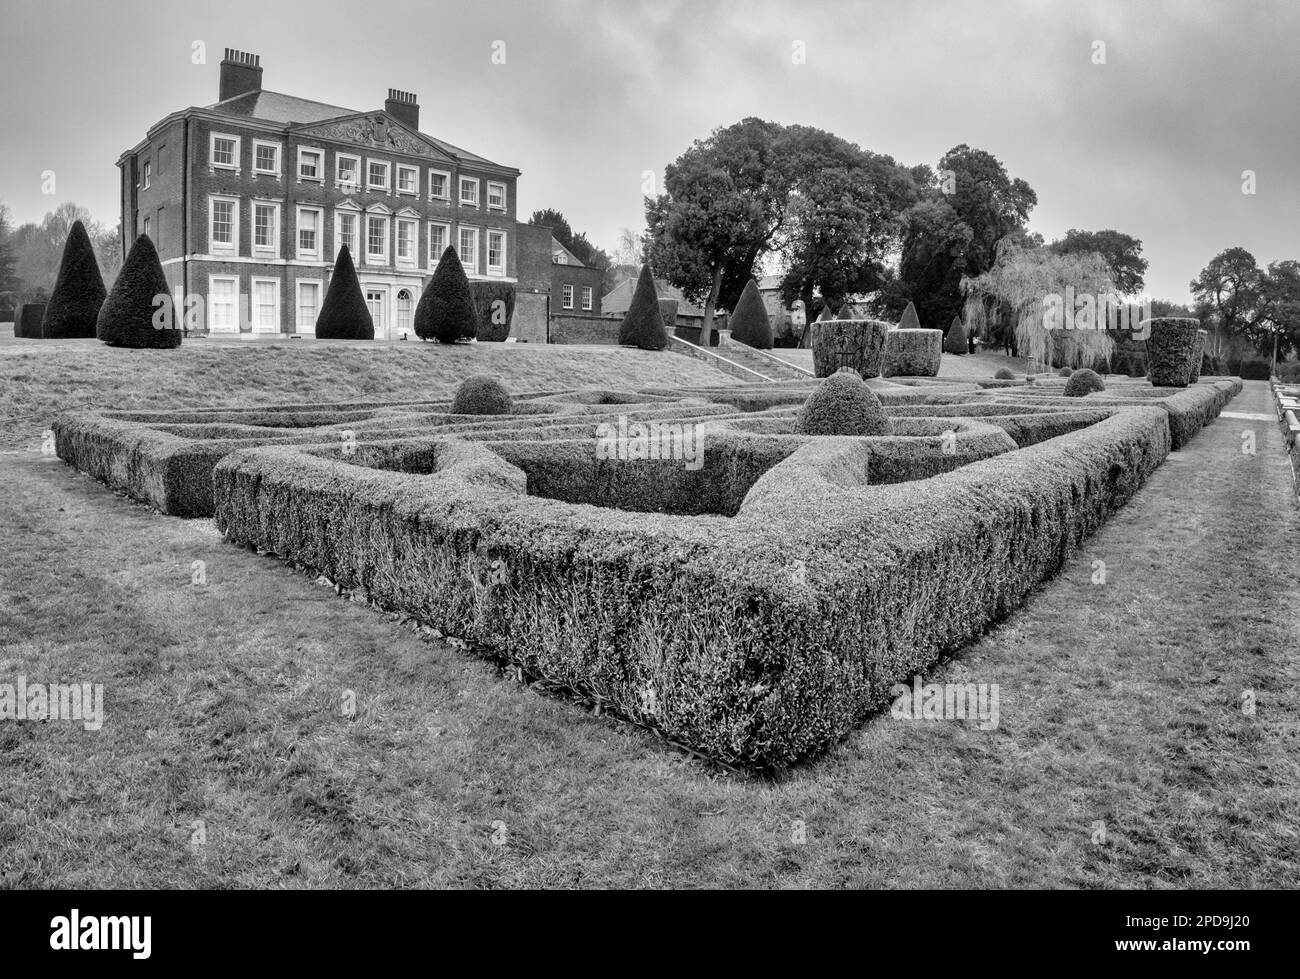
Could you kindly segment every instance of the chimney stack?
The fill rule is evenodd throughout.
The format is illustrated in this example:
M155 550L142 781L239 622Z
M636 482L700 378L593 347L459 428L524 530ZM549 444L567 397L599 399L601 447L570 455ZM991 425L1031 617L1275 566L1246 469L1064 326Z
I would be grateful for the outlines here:
M262 91L262 70L260 66L260 56L226 48L225 56L220 65L219 102L241 95Z
M419 108L416 94L390 88L385 105L385 111L413 130L419 131Z

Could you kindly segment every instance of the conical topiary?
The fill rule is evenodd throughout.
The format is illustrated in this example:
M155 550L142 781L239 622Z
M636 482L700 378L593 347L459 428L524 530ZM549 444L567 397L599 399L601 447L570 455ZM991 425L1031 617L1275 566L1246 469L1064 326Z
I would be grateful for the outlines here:
M619 343L649 350L663 350L668 344L668 337L659 308L653 279L648 265L643 265L629 307L620 327Z
M944 339L943 351L962 356L968 352L966 331L959 317L955 317Z
M849 304L845 303L841 307L835 317L838 320L851 320L855 319L853 312Z
M130 250L111 291L100 308L96 323L96 337L112 347L166 349L179 347L182 341L180 318L172 305L170 289L153 243L147 235L140 235Z
M374 324L360 287L349 250L345 244L339 251L331 279L315 325L316 339L331 339L346 340L374 338Z
M751 278L746 284L738 301L729 319L732 339L758 349L771 349L773 345L773 335L769 318L755 280Z
M823 304L821 311L816 321L829 321L834 319L835 317L828 304Z
M475 337L476 315L472 292L462 263L454 247L449 245L442 254L416 308L414 319L415 333L423 340L436 340L443 343L455 343L458 339Z
M857 436L889 434L892 430L892 424L876 394L866 384L855 370L845 367L826 378L805 401L796 416L794 429L797 433L811 435Z
M82 222L78 220L73 225L64 247L56 281L44 315L42 334L44 338L82 338L95 337L98 315L107 294L91 242Z
M900 320L898 327L900 329L920 329L921 325L913 302L909 302Z

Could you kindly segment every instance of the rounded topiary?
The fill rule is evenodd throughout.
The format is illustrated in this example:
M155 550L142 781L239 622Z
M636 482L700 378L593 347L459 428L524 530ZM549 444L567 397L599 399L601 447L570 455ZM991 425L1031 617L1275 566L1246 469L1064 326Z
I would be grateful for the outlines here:
M811 325L810 336L815 376L820 378L830 376L843 367L850 367L863 378L880 376L886 338L892 325L880 320L817 320Z
M940 364L943 334L941 330L900 328L892 330L887 334L885 343L883 376L937 376Z
M1195 346L1189 378L1189 384L1194 384L1199 381L1203 366L1204 350L1204 343L1208 336L1208 332L1202 329L1197 331Z
M968 352L967 333L959 317L955 317L944 338L942 348L944 352L960 355L964 355Z
M357 277L349 249L345 245L339 251L331 278L315 324L315 335L317 339L330 340L374 339L374 324Z
M140 235L132 246L113 286L100 309L96 323L96 337L110 346L143 349L169 349L179 347L183 340L180 319L170 305L171 293L154 245L147 235Z
M485 415L510 414L514 402L505 387L494 378L484 375L477 375L465 379L457 388L450 411L454 414Z
M45 310L42 326L42 335L46 338L95 338L98 315L107 294L91 242L82 222L78 219L72 227L65 245L54 288Z
M826 378L805 401L796 416L794 429L799 434L857 436L889 434L892 430L892 424L877 396L854 370L845 367Z
M442 254L432 276L426 286L417 305L413 323L416 334L423 340L436 340L443 343L455 343L458 339L475 337L477 315L472 292L462 263L454 247L449 245Z
M1068 378L1073 374L1073 369L1067 366L1068 367L1062 367L1058 372L1058 376Z
M1017 379L1016 375L1008 368L1003 367L997 370L994 375L994 379L1005 380L1013 380Z
M1072 373L1065 386L1064 393L1066 397L1083 397L1092 392L1105 391L1106 385L1102 378L1095 372L1090 369L1083 368Z
M1200 327L1199 319L1180 317L1161 317L1141 321L1140 327L1146 334L1147 367L1152 384L1156 386L1185 387L1192 377Z
M668 346L669 339L659 307L654 282L648 265L643 265L628 309L620 326L619 344L650 350L661 350Z
M756 282L751 278L746 284L736 305L729 318L732 340L760 349L771 349L773 345L773 336L770 321Z

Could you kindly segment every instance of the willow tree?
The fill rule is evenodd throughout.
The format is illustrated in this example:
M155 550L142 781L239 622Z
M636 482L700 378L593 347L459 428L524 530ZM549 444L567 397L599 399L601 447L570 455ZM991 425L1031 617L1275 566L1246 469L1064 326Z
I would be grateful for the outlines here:
M1098 253L1059 254L1046 247L1028 247L1010 240L1000 243L995 264L980 276L962 278L966 322L983 337L991 340L990 315L996 308L1009 316L1019 354L1045 367L1058 357L1064 366L1078 367L1109 359L1116 345L1106 329L1120 301L1107 260Z

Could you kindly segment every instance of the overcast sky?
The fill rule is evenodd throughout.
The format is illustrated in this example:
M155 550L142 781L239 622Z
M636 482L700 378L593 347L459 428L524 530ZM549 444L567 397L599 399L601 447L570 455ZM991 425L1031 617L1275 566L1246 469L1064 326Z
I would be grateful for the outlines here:
M518 213L554 206L598 244L612 251L621 227L643 228L642 172L661 170L697 138L749 115L818 126L902 162L935 164L945 151L961 142L990 151L1039 194L1030 226L1050 240L1070 228L1116 228L1144 241L1150 295L1185 302L1188 281L1224 247L1243 245L1261 262L1300 257L1300 7L1296 1L922 0L910 2L539 0L459 3L371 0L352 8L270 0L69 2L0 0L0 197L18 223L37 219L64 199L83 204L108 225L117 223L117 156L173 109L216 102L219 62L225 46L260 54L265 88L361 110L381 107L389 86L419 94L422 130L520 170ZM46 169L56 172L56 195L43 197L40 182ZM1256 172L1257 194L1242 194L1242 171ZM206 42L207 64L191 64L194 41ZM505 41L506 64L492 64L492 43ZM805 42L806 64L792 63L794 41ZM1106 64L1093 64L1094 41L1105 42Z

